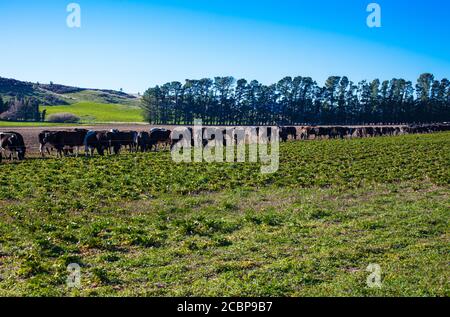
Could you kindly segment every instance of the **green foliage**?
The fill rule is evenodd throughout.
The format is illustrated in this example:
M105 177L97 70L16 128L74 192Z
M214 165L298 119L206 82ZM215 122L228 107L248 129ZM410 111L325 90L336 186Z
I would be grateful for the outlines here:
M431 135L415 135L366 139L293 142L281 145L280 170L275 174L262 176L256 164L174 164L169 153L124 154L120 156L34 160L2 165L0 200L0 295L63 296L75 295L94 296L334 296L448 296L448 209L450 178L450 132ZM366 285L368 263L379 263L382 269L382 289L370 289ZM69 262L81 265L81 289L70 289L64 284Z
M267 86L255 81L248 82L244 79L235 80L231 77L217 77L213 79L188 80L183 84L179 82L172 82L148 89L142 99L145 121L156 124L192 124L194 119L202 119L205 125L236 125L335 124L392 123L446 121L450 121L450 102L448 98L450 84L447 79L435 80L433 74L424 74L419 77L415 90L412 82L402 79L394 79L381 82L378 78L369 83L364 80L356 84L346 77L330 76L322 88L309 77L285 77L275 84Z

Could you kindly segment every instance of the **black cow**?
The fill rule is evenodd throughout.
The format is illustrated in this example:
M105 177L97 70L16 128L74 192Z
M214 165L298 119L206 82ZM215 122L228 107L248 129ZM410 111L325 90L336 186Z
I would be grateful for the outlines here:
M113 149L113 153L118 154L122 146L128 147L130 152L136 151L137 149L138 133L135 131L120 131L116 129L112 129L107 135L110 143L110 147Z
M152 130L151 128L149 135L150 140L149 147L150 145L150 150L154 147L155 147L155 151L157 150L158 144L162 144L166 147L170 145L171 145L171 131L166 129L160 128L153 128Z
M347 128L338 126L336 127L329 128L329 138L333 138L333 139L337 138L344 139L345 136L349 134L349 130Z
M66 154L74 148L76 149L76 156L78 156L79 151L79 147L83 146L86 134L87 134L88 130L82 129L75 129L72 131L56 131L52 132L48 131L40 135L39 136L41 148L47 144L51 144L50 145L57 150L57 156L62 157L64 152Z
M297 138L297 129L294 127L280 127L279 129L279 133L280 139L284 142L286 142L290 135L295 141Z
M212 136L209 140L203 136L205 136L205 134L206 128L204 127L202 128L201 137L201 141L203 148L207 145L210 140L214 140L216 136ZM170 138L170 149L172 149L176 144L182 140L183 140L183 136L181 133L178 138L179 139L175 139L171 133ZM192 127L187 127L188 132L189 131L191 147L195 147L194 132ZM224 133L225 129L221 132ZM235 139L236 141L236 137L235 135ZM225 143L225 139L224 137L224 141Z
M310 135L314 135L314 139L324 138L329 136L330 132L330 128L320 127L311 127L309 133Z
M2 152L9 151L9 160L13 160L15 155L18 160L25 160L26 147L22 135L16 132L6 132L4 133L0 133L0 151ZM2 159L2 155L0 152L0 162ZM6 157L6 152L5 155Z
M105 151L109 149L110 147L109 131L95 131L90 130L86 134L83 142L85 147L85 156L94 156L94 150L97 150L98 154L102 156L104 155Z
M142 131L144 132L139 132L137 136L137 149L141 151L142 152L147 152L149 149L150 151L151 144L150 139L150 135L148 132Z
M354 128L351 134L351 137L360 138L368 137L367 136L367 131L365 127L356 127L358 128Z
M47 135L51 133L55 133L57 131L52 131L47 130L40 132L38 135L39 145L40 143L39 151L42 157L46 156L45 155L45 153L46 151L49 156L50 154L50 149L47 145L46 147L46 143L44 140Z
M183 140L184 136L185 135L181 134L176 139L174 135L171 135L171 142L170 149L172 150L175 145ZM193 129L192 127L188 127L186 128L189 132L190 142L192 147L194 146L194 142Z

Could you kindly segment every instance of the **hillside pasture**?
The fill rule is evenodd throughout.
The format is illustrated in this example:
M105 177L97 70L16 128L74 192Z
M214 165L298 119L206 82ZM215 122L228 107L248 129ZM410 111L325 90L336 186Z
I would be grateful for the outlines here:
M62 113L71 113L81 118L81 123L85 123L90 124L95 123L124 122L122 123L133 122L143 122L142 110L137 107L118 104L106 104L90 102L80 102L69 105L59 106L45 106L41 107L41 111L45 109L47 111L47 115Z

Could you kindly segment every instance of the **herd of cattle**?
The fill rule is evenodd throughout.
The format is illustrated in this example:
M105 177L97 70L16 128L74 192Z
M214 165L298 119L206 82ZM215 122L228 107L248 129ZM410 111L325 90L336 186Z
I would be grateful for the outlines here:
M42 131L38 136L40 146L39 150L42 157L54 150L59 157L65 155L74 154L78 156L80 147L85 147L85 155L92 156L96 150L99 155L110 154L119 154L122 148L128 148L130 152L157 150L158 146L162 144L164 147L172 146L183 138L173 139L171 131L163 128L153 128L149 132L121 131L114 129L107 131L95 131L83 129L77 129L62 131ZM290 139L297 140L344 138L358 138L423 133L450 131L450 123L431 124L400 126L388 126L380 127L376 126L348 127L339 126L321 127L308 126L302 127L279 127L279 136L281 141L285 142ZM25 159L26 148L23 136L16 132L0 132L0 163L4 155L11 160L16 159L21 160ZM271 127L267 129L268 136L272 134ZM203 146L209 141L203 139ZM255 129L259 135L259 128Z
M41 155L44 156L46 151L50 155L50 149L55 149L58 157L64 154L73 153L74 148L77 156L80 147L85 147L86 155L94 155L94 151L97 150L98 154L103 156L105 152L109 154L119 154L122 148L127 148L132 152L140 151L145 152L155 148L156 151L158 145L162 143L166 145L170 144L171 138L171 131L166 129L158 128L154 128L148 132L124 131L113 129L109 131L97 131L82 129L75 129L71 131L43 131L38 135Z
M434 124L409 125L399 126L373 126L351 127L340 126L320 127L312 127L310 126L302 127L298 129L294 127L280 127L280 139L285 142L290 137L303 140L326 138L359 138L385 136L394 136L408 134L417 134L450 131L450 123L436 123Z

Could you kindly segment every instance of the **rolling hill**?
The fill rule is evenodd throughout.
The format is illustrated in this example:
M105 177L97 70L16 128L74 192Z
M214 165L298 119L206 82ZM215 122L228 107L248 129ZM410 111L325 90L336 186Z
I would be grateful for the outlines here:
M88 101L84 101L68 105L52 106L41 106L41 111L45 109L48 116L49 115L60 113L71 113L79 117L80 117L82 123L103 123L118 122L122 123L143 122L143 117L140 108L133 106L118 104L111 104L99 103Z
M133 95L118 91L102 89L95 89L74 87L56 84L44 84L21 81L14 79L9 79L0 77L0 94L6 101L17 96L26 97L33 97L39 100L42 105L65 105L85 101L108 104L122 104L132 106L139 106L139 98Z
M47 84L35 83L4 78L0 77L0 96L6 101L16 97L30 97L35 98L39 101L41 110L45 109L48 115L65 112L72 113L80 117L82 123L113 122L143 122L140 106L140 98L136 96L120 91L101 89L94 89L75 87L56 84Z

